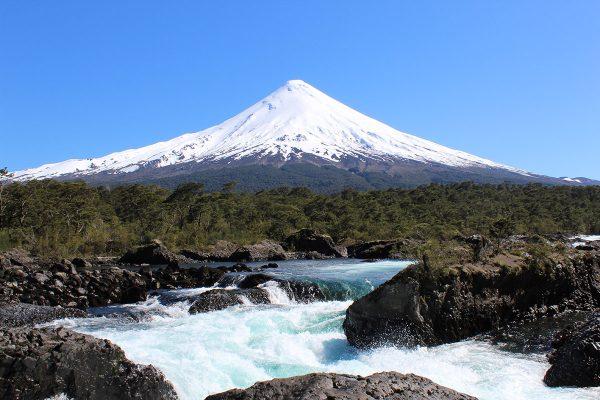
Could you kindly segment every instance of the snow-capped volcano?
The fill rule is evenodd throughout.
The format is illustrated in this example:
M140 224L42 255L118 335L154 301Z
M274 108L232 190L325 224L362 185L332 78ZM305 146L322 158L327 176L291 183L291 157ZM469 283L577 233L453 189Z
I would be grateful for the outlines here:
M418 185L433 182L444 183L466 181L485 183L511 182L516 183L539 182L553 184L583 185L597 182L583 179L569 180L537 175L443 146L397 130L346 106L301 80L291 80L265 98L233 117L216 126L194 133L188 133L170 140L97 158L75 159L15 172L12 179L20 181L45 178L70 179L83 179L94 183L111 184L139 182L153 182L169 186L189 180L202 181L213 189L230 180L242 181L245 189L251 190L282 186L308 186L323 191L331 191L346 187L375 188Z
M185 134L168 141L156 143L145 147L113 153L103 157L87 159L74 159L16 172L13 177L18 180L35 179L74 175L81 176L102 173L121 174L133 172L143 167L157 168L191 162L208 164L223 161L230 165L245 159L256 161L268 159L283 162L302 159L337 164L350 159L364 162L369 160L391 162L398 159L460 167L498 168L517 173L526 174L525 172L431 142L399 131L348 107L301 80L291 80L262 100L235 116L218 125L199 132Z

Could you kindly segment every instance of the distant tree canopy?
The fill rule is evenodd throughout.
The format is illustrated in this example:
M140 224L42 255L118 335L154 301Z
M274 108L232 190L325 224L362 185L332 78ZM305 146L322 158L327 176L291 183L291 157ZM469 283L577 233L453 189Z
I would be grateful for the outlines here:
M63 182L45 180L4 185L0 199L0 249L21 246L41 254L69 255L82 254L116 254L131 246L157 238L174 248L193 247L200 248L221 239L244 244L267 239L280 240L293 231L306 227L330 234L337 242L405 237L444 240L458 234L482 233L499 239L515 233L600 233L600 187L546 187L539 185L478 185L470 183L425 186L414 189L395 189L372 191L345 190L336 194L317 194L306 188L283 188L251 193L238 193L234 191L235 184L226 185L221 192L205 193L202 184L184 183L172 191L150 185L121 186L111 190L90 186L82 182Z

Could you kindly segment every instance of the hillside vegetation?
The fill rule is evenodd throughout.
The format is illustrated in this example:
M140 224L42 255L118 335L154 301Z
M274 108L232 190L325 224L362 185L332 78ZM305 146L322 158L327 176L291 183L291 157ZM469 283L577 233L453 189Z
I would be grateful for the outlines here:
M330 235L338 242L405 237L444 240L458 234L480 233L501 236L517 233L600 233L600 187L547 187L539 185L477 185L470 183L425 186L412 189L395 189L359 192L349 189L336 194L319 194L305 188L283 188L251 193L235 193L235 183L225 185L221 191L207 193L201 184L191 183L183 184L172 191L152 185L130 185L109 189L91 186L82 182L63 182L46 180L4 185L0 190L0 249L22 247L43 255L119 254L129 247L157 238L172 248L200 248L221 239L245 244L267 239L280 240L290 233L301 228L309 227Z

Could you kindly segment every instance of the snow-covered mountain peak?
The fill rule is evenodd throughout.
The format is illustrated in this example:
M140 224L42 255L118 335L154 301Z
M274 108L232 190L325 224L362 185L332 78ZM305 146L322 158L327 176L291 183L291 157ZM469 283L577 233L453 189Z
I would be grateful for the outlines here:
M396 130L349 107L330 97L302 80L290 80L266 97L240 113L218 125L199 132L185 134L170 140L135 149L127 150L92 159L75 159L17 172L13 175L19 180L36 179L69 175L91 175L99 173L117 174L134 172L143 167L157 168L178 164L193 162L199 165L222 163L231 165L237 162L254 163L264 163L268 160L275 160L280 163L292 160L321 160L326 163L339 164L348 159L364 162L371 161L392 163L396 160L421 162L458 167L498 168L524 174L525 172L431 142Z

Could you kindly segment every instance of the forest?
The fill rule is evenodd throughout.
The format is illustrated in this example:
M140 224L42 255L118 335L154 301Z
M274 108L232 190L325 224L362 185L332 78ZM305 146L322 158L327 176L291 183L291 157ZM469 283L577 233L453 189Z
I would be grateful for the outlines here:
M600 233L600 187L543 186L538 184L522 185L482 185L470 183L443 185L433 184L412 189L395 189L364 191L346 190L333 194L318 194L306 188L281 188L250 193L236 191L236 182L230 182L215 192L207 192L200 183L185 183L172 190L153 185L128 185L111 188L92 186L83 182L61 182L52 180L0 184L0 251L20 246L36 254L58 256L120 254L129 247L158 238L173 249L190 248L200 249L218 240L226 240L241 244L254 243L264 239L280 240L296 230L307 227L331 235L336 242L346 244L360 240L407 238L446 240L458 234L482 233L488 235L575 233Z

